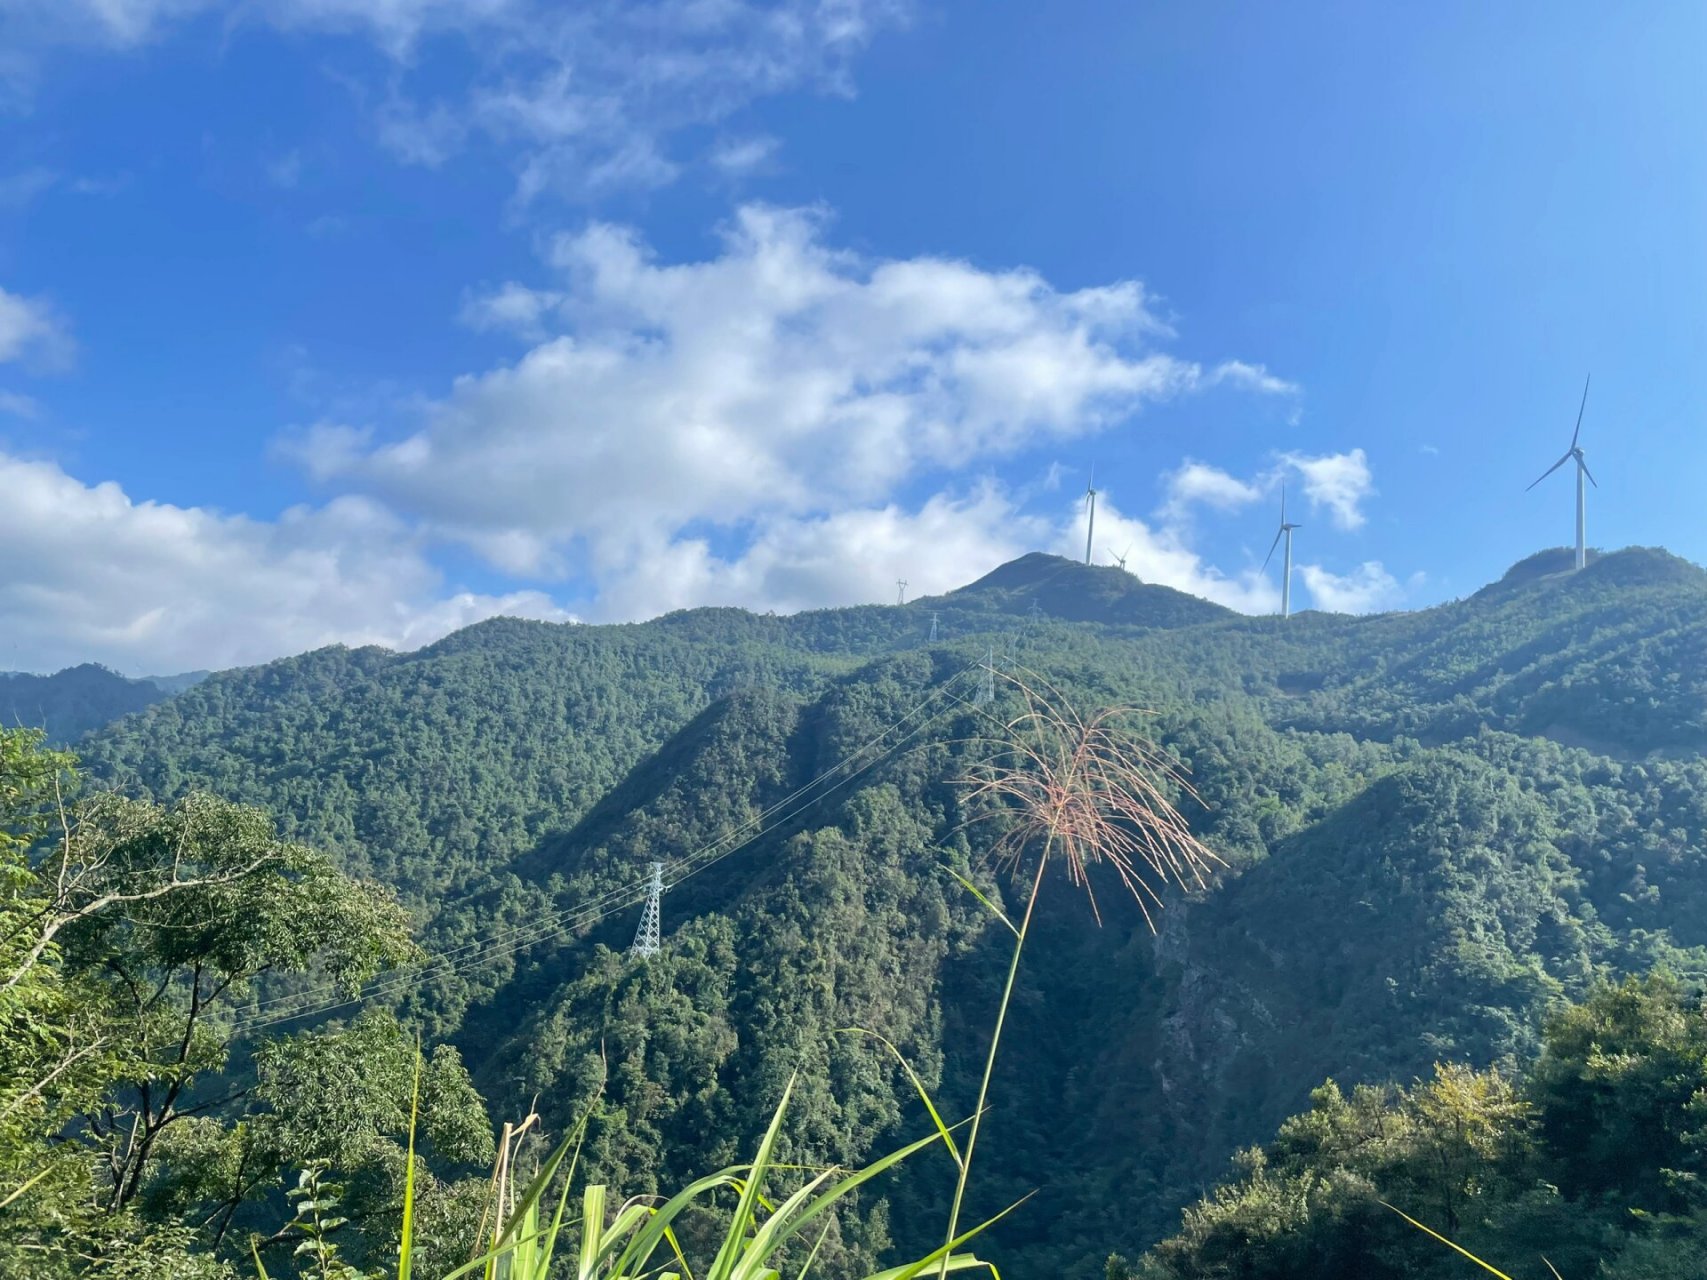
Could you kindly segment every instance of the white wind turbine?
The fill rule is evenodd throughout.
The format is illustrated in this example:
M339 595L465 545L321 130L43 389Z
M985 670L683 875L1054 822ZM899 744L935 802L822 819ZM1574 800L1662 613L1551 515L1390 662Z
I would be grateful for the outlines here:
M1093 543L1095 511L1097 492L1094 486L1094 466L1088 479L1086 492L1088 508L1087 539L1086 543L1085 562L1088 565L1092 563L1092 547Z
M1113 552L1111 547L1105 549L1110 556L1114 564L1122 571L1126 571L1126 565L1130 550L1130 544L1124 552L1117 554Z
M1586 494L1584 479L1599 487L1586 465L1584 453L1578 442L1589 386L1589 378L1585 378L1585 387L1570 447L1562 456L1527 488L1526 493L1568 461L1574 460L1576 465L1576 543L1575 568L1579 570L1586 566Z
M1285 497L1285 488L1282 484L1281 519L1277 535L1263 564L1264 571L1271 560L1275 549L1284 538L1284 572L1282 590L1282 617L1290 617L1290 586L1292 578L1292 533L1300 524L1288 522L1286 518Z

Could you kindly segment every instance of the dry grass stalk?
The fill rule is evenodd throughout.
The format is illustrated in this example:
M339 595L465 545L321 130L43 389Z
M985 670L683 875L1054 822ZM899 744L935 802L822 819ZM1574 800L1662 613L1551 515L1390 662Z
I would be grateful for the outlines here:
M987 750L963 779L971 823L990 820L1004 823L992 849L996 860L1017 871L1031 855L1037 860L1032 885L1021 920L962 1157L946 1235L955 1239L995 1064L1021 958L1045 874L1056 856L1065 861L1070 882L1085 892L1100 924L1101 917L1090 879L1090 868L1105 863L1112 867L1154 930L1151 906L1161 906L1159 888L1169 883L1203 887L1207 870L1223 861L1194 836L1168 796L1169 787L1196 798L1177 766L1158 746L1121 727L1121 722L1141 713L1129 708L1113 708L1083 717L1058 690L1034 673L1002 674L1019 691L1023 709L980 742Z
M1084 890L1100 923L1101 917L1089 876L1091 866L1108 863L1154 928L1151 906L1161 906L1160 886L1206 887L1206 874L1223 860L1194 836L1168 796L1171 789L1196 800L1196 795L1174 761L1158 746L1122 726L1146 711L1118 706L1084 717L1057 689L1033 673L1006 676L1022 696L1023 709L983 740L989 751L961 780L972 822L1001 821L1004 825L991 850L997 863L1017 872L1029 854L1038 857L1037 884L1053 857L1064 861L1070 883Z

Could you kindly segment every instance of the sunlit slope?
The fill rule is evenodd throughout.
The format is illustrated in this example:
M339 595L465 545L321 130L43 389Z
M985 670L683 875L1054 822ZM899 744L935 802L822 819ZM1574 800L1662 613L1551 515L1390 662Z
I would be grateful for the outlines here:
M1243 618L1102 568L1031 556L938 600L777 618L708 609L618 628L491 621L412 655L332 649L214 678L85 741L97 772L171 794L196 784L271 806L287 826L394 883L418 910L429 952L460 957L386 993L459 1042L496 1105L516 1111L538 1093L565 1108L608 1069L607 1103L591 1158L629 1191L666 1184L744 1148L795 1065L812 1079L788 1137L799 1160L853 1159L886 1131L925 1122L883 1046L840 1033L854 1023L889 1035L954 1111L969 1105L1001 965L1002 931L941 868L981 865L952 784L970 740L991 726L966 703L969 665L993 648L1001 665L1039 670L1077 702L1153 708L1147 727L1181 758L1203 802L1186 810L1229 865L1212 892L1164 911L1159 939L1103 885L1104 927L1061 885L1044 904L987 1135L985 1188L992 1201L1046 1188L1002 1237L1017 1274L1095 1275L1108 1249L1138 1252L1244 1143L1260 1140L1323 1078L1409 1077L1444 1055L1485 1063L1532 1053L1542 1010L1597 972L1663 962L1695 972L1707 937L1707 771L1700 760L1707 574L1662 552L1623 551L1563 574L1543 555L1468 599L1426 611L1370 617ZM644 967L623 955L639 914L633 888L654 858L683 866L665 900L666 954ZM918 1235L940 1220L942 1178L920 1171L891 1192L887 1230ZM810 786L875 740L868 766ZM1049 616L1060 591L1080 593L1077 621Z

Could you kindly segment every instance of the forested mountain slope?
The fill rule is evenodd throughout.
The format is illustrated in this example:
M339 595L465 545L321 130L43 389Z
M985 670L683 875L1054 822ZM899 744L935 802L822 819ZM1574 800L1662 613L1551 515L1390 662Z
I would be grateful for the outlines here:
M708 609L617 628L490 621L411 655L334 649L218 676L85 739L85 758L104 777L169 797L196 785L273 808L288 831L393 884L416 911L428 951L459 957L408 985L407 1007L459 1045L496 1111L517 1110L538 1093L558 1126L609 1069L590 1155L628 1193L680 1181L751 1145L790 1069L806 1072L787 1139L789 1160L850 1159L926 1122L884 1048L849 1025L893 1040L958 1115L969 1108L1004 961L1000 929L944 868L994 881L953 786L987 721L968 701L982 654L1042 673L1082 706L1124 702L1157 711L1147 726L1187 767L1202 803L1180 798L1197 832L1228 863L1209 892L1167 904L1156 937L1109 892L1100 929L1080 898L1050 893L1024 971L984 1152L978 1209L1045 1187L990 1249L1023 1274L1096 1275L1109 1250L1135 1254L1167 1231L1238 1147L1266 1137L1323 1080L1410 1079L1439 1058L1516 1063L1534 1054L1547 1008L1602 973L1667 964L1707 972L1706 573L1659 551L1600 556L1582 574L1558 573L1544 555L1469 599L1412 614L1247 619L1112 570L1031 556L936 600L775 618ZM951 1172L947 1161L917 1167L843 1226L837 1256L854 1259L939 1229ZM632 888L653 858L682 865L665 900L665 953L644 964L622 953L637 918ZM849 755L859 763L758 820Z
M0 724L44 729L53 742L67 742L121 717L144 708L194 683L202 673L181 676L129 679L96 664L88 663L45 676L22 673L0 673Z

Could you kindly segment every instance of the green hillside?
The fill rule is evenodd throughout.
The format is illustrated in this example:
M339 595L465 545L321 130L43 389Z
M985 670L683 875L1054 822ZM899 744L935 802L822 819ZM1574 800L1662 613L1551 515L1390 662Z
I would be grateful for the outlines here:
M1021 891L992 875L953 786L986 724L968 668L993 648L1000 667L1038 670L1080 705L1132 704L1158 713L1146 726L1186 767L1201 801L1181 804L1226 867L1208 892L1169 901L1156 936L1109 891L1100 929L1078 897L1046 896L1012 1016L973 1212L1043 1188L983 1249L1020 1275L1097 1276L1111 1250L1134 1256L1168 1233L1239 1148L1266 1139L1329 1075L1345 1084L1426 1076L1439 1058L1515 1070L1537 1054L1548 1011L1605 975L1667 966L1707 974L1707 573L1660 551L1601 555L1577 575L1544 554L1468 599L1412 614L1247 618L1113 570L1031 555L935 600L779 617L705 609L614 628L489 621L413 654L331 649L214 677L85 738L79 747L97 776L166 800L198 787L273 810L286 833L396 887L429 954L455 958L379 995L458 1047L495 1113L521 1115L533 1097L559 1132L608 1069L587 1157L628 1194L672 1186L753 1146L791 1069L804 1072L784 1141L791 1161L853 1160L929 1123L884 1047L841 1029L859 1025L892 1039L956 1116L969 1109L1005 960L1004 933L944 868L955 867L1015 900ZM916 1165L842 1222L827 1275L940 1231L953 1169L942 1159ZM653 858L682 865L664 902L666 949L648 964L624 954L638 916L636 884ZM264 1014L314 1008L315 988L279 986ZM755 821L874 738L852 768ZM912 713L901 749L883 731ZM751 822L754 840L717 842Z
M44 729L52 741L69 742L120 717L142 709L194 683L199 675L136 679L129 679L91 662L46 676L18 673L0 673L0 724Z

